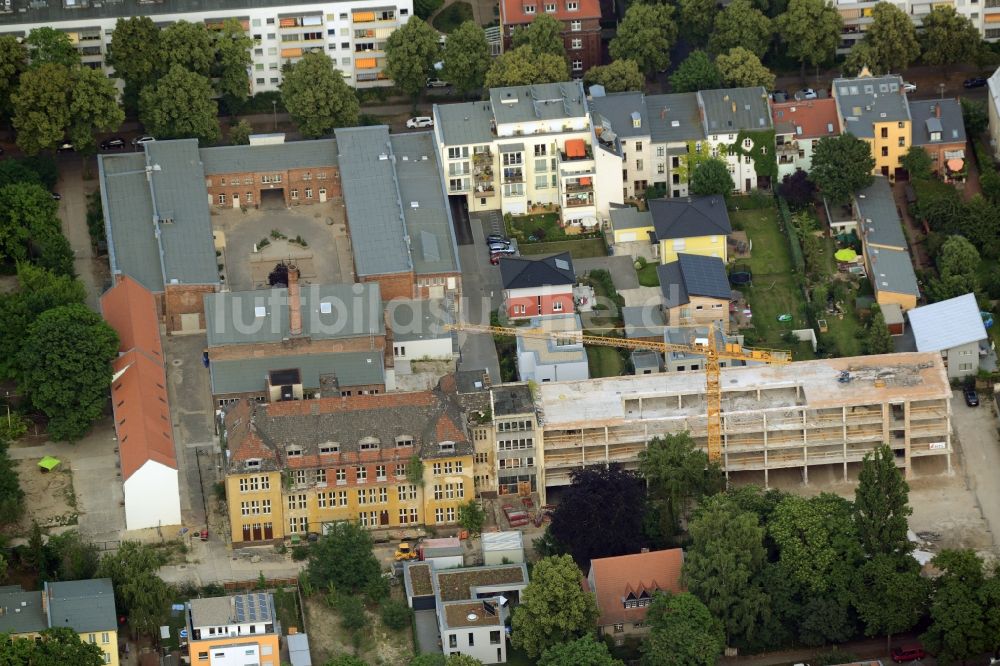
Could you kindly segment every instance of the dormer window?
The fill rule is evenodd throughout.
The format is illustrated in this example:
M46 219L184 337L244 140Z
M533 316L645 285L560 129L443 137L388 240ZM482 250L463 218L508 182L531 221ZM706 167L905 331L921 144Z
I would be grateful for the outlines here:
M941 132L931 132L930 135L930 140L933 141L940 141L941 139Z
M455 449L455 441L443 441L439 443L439 447L442 452L453 452Z
M322 455L334 454L340 452L340 444L337 442L328 442L320 445L319 452Z
M261 459L248 459L245 463L245 467L252 469L256 469L260 467L261 463Z
M288 458L296 458L302 456L302 448L298 446L291 446L286 448L286 454Z
M396 447L413 447L413 437L405 435L396 438Z
M360 440L359 444L359 448L361 451L372 450L378 450L380 443L378 439L373 437L367 437Z

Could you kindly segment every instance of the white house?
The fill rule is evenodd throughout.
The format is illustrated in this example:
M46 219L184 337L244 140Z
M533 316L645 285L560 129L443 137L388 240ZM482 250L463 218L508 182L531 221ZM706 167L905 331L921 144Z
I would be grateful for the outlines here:
M988 79L988 95L987 100L990 140L991 145L993 152L994 159L1000 160L1000 67Z
M413 360L451 360L455 356L454 332L449 326L455 321L444 299L417 300L413 299L394 299L386 303L386 317L392 340L393 353L397 369Z
M766 176L759 176L755 167L755 162L751 154L755 148L755 139L748 136L740 137L740 133L759 132L773 129L768 92L762 87L752 87L698 91L697 95L700 114L710 156L722 158L726 162L735 185L735 191L748 193L760 187L770 187ZM774 151L774 144L762 147L767 151Z
M565 333L566 338L531 338L519 335L516 340L518 373L521 381L534 381L539 383L558 381L584 380L589 378L588 358L580 337L582 323L579 315L569 314L565 315L530 319L529 328Z
M975 296L971 293L909 310L908 316L917 351L924 352L940 352L944 360L949 378L960 378L976 374L980 367L980 357L988 355L990 350L986 331Z

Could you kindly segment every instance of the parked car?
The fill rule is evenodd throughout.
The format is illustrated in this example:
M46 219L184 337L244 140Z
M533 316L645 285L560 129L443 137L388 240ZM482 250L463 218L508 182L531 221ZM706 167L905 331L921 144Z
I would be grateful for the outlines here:
M57 148L57 152L72 152L76 150L72 142L67 141L63 141Z
M132 145L137 146L149 142L155 141L154 137L148 136L141 136L143 137L138 137L132 140Z
M963 393L966 404L970 407L978 407L980 403L978 395L974 388L966 388Z
M490 251L496 251L510 249L512 245L509 241L505 242L492 241L488 243L488 247Z
M909 93L916 92L917 88L916 84L911 83L907 82L903 82L903 88L904 92Z
M51 195L52 199L58 201L62 199L62 197L60 193L56 192L52 192Z
M451 84L438 78L428 78L426 81L426 87L431 88L437 88L450 87Z
M107 150L120 149L125 147L125 140L120 137L113 137L100 142L100 150Z
M508 238L500 234L490 234L486 236L486 242L500 242L509 244L510 242Z
M810 88L806 88L796 92L794 96L796 100L808 100L817 99L818 96L816 91Z
M406 123L406 128L426 128L435 126L432 117L421 116L409 118Z
M892 649L891 654L892 661L898 663L916 661L926 657L926 652L920 645L908 645L906 646L898 646Z
M987 79L983 77L975 77L964 80L963 85L966 88L975 88L982 87L987 85Z
M512 247L508 246L501 246L495 247L491 246L490 249L491 256L496 255L512 255L516 254L516 250Z

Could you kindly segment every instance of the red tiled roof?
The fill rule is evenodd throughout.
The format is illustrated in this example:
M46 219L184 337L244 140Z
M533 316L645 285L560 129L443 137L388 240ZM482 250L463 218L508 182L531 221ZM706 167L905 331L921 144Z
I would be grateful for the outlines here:
M514 25L531 23L537 15L547 14L561 21L601 18L600 0L501 0L500 6L501 12L501 21L503 25ZM546 3L556 5L556 12L545 12ZM570 2L575 2L579 9L571 10L567 8ZM534 8L533 12L528 14L525 10L526 6Z
M600 626L643 621L647 611L646 607L625 609L624 605L625 597L631 592L637 596L644 591L651 594L656 591L682 592L683 588L680 578L684 552L680 548L591 560L589 579L594 589L600 614L599 621Z
M167 396L165 372L159 361L140 351L134 349L117 358L113 363L112 397L116 431L118 439L123 481L127 479L148 461L156 462L177 470Z
M102 295L100 300L102 313L106 321L118 334L120 341L119 351L126 352L136 348L142 350L154 358L162 360L163 356L159 334L159 319L153 294L142 285L128 276L122 276L114 286Z
M437 442L448 441L452 441L456 442L465 441L466 437L462 431L447 414L442 413L439 418L435 428Z
M315 414L323 414L384 409L406 406L431 406L437 401L431 392L408 392L397 393L323 398L308 400L284 401L259 405L269 417L288 416L305 416Z
M778 134L792 133L796 138L819 138L827 136L835 136L839 134L839 124L836 107L836 101L832 98L776 103L772 104L772 114L774 125Z

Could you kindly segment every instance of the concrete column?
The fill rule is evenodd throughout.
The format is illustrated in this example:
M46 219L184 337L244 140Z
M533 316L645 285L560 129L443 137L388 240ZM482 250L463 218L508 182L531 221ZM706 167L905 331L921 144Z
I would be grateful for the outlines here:
M910 436L910 410L911 402L908 400L903 403L904 431L904 450L905 478L908 480L912 479L913 474L912 471L911 445Z
M848 464L847 457L847 429L846 418L847 410L846 406L842 406L842 437L843 459L843 480L846 482L848 478L847 465Z
M763 424L763 437L764 471L765 489L769 489L769 481L768 448L767 414L766 412L762 414Z
M805 425L805 413L803 409L803 428L802 432L803 444L803 476L804 484L808 486L808 437ZM797 394L799 390L798 385L796 388Z

